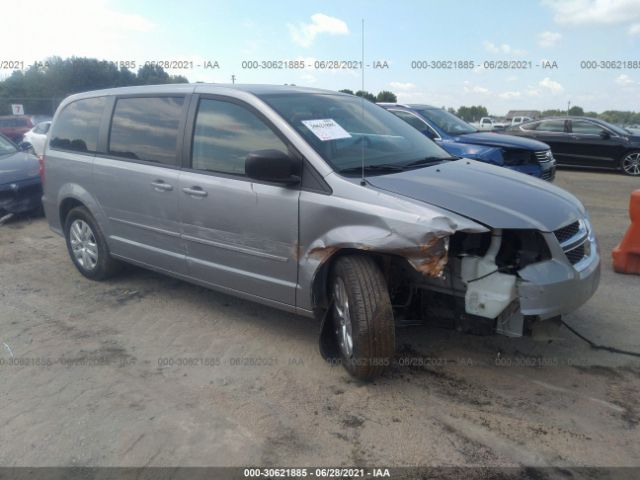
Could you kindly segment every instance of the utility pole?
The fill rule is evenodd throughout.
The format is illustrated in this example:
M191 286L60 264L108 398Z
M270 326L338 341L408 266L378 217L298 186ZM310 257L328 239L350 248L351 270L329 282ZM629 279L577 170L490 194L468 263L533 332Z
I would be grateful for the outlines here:
M235 84L235 81L236 77L233 73L231 76L232 84Z
M570 107L571 103L572 102L568 101L567 108L567 115L569 115Z

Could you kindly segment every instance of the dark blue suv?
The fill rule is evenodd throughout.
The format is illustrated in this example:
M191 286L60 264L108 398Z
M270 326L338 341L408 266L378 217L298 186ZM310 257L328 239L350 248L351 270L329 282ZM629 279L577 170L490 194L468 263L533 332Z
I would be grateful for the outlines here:
M555 178L556 162L548 145L538 141L490 132L480 132L472 126L443 109L431 106L414 104L408 105L402 104L380 103L378 104L416 128L437 143L453 156L469 158L484 162L502 166L527 174L550 181Z

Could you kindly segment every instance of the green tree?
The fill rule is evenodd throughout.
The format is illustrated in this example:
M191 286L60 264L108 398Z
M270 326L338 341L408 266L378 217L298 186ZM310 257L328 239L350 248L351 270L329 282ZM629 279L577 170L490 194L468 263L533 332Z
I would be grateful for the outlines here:
M584 111L582 107L576 105L576 106L571 107L568 112L569 115L574 116L584 116Z
M355 95L353 91L349 89L341 89L343 90L339 90L339 92L352 95Z
M376 99L377 102L383 102L396 103L397 101L397 97L393 92L384 90L378 93Z
M477 106L470 106L472 107L462 106L457 110L457 116L468 122L472 122L479 121L483 117L489 116L487 108L478 104Z
M543 117L548 117L561 116L566 115L566 109L565 111L557 109L550 109L542 112L541 115Z
M57 57L51 57L42 62L35 63L25 71L14 71L10 76L0 83L0 115L11 114L10 103L23 103L26 114L53 114L60 101L70 94L99 89L124 86L158 83L183 83L188 81L185 77L168 75L161 67L144 66L135 73L125 68L120 68L114 63L91 58L75 57L64 59Z
M376 96L369 92L367 91L359 90L355 92L356 97L357 96L362 97L370 101L375 103L376 101Z

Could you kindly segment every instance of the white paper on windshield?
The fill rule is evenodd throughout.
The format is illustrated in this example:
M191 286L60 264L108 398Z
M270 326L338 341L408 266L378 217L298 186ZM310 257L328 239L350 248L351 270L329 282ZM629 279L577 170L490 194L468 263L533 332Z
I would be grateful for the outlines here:
M351 138L351 135L334 120L330 118L326 119L305 120L301 122L317 137L322 141L327 141L347 138Z

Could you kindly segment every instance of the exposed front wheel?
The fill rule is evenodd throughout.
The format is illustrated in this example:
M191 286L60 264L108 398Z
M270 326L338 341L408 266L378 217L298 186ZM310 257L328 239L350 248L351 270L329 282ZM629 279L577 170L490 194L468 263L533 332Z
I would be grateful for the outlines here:
M364 380L369 380L381 375L392 360L395 350L395 327L392 308L385 279L375 262L369 257L355 255L342 257L337 260L332 272L331 284L333 325L343 364L349 373L355 377Z
M104 237L93 217L85 207L76 207L70 211L65 220L65 238L69 254L75 266L85 277L95 280L103 280L113 275L120 268L120 263L111 257Z
M621 168L623 172L627 175L634 176L640 176L640 151L634 151L628 153L622 158L621 163Z

